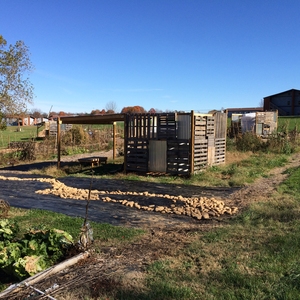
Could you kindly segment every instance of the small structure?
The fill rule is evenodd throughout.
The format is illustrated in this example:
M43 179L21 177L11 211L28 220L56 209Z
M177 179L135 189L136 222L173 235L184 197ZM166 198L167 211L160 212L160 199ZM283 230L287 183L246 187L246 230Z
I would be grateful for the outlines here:
M7 125L8 126L29 126L34 125L34 118L28 115L20 116L8 115L4 118Z
M57 121L48 121L44 123L45 125L45 135L48 136L56 136L57 132ZM72 124L60 124L60 130L63 132L72 128Z
M238 115L245 114L259 112L263 112L263 107L247 107L245 108L229 108L225 109L225 111L227 114L228 118L231 118L232 116L233 115L240 114Z
M212 114L196 114L192 111L191 113L174 113L144 114L126 115L125 128L125 171L144 172L159 172L178 175L188 175L195 174L203 170L207 166L225 163L227 119L227 114L219 112Z
M278 124L278 111L270 111L268 112L260 112L244 114L232 114L231 119L231 125L229 131L229 137L233 137L246 132L252 132L259 136L266 137L272 134L277 130Z
M39 118L36 118L32 116L28 115L19 116L7 115L4 119L8 127L9 126L30 126L37 125L44 122L48 121L48 119L43 117Z
M34 117L28 115L28 116L21 117L19 122L21 123L21 126L30 126L35 125L36 120L35 119Z
M227 113L217 112L213 114L197 114L193 112L188 113L126 114L117 114L98 116L89 116L63 117L56 121L60 124L111 124L115 127L115 122L124 121L124 172L162 173L178 175L188 175L195 174L203 170L205 167L225 163L227 124ZM57 126L58 162L58 167L60 163L60 126Z

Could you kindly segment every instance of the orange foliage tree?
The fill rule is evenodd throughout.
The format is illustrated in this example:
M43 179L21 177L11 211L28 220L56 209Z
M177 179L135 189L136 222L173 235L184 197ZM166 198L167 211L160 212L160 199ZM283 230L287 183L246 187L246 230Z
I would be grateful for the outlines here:
M98 109L93 110L91 111L91 115L100 115L105 114L105 110L103 108L101 111Z
M143 107L139 106L127 106L129 107L124 107L121 112L122 113L130 113L128 114L132 113L130 114L139 113L146 113L146 111Z

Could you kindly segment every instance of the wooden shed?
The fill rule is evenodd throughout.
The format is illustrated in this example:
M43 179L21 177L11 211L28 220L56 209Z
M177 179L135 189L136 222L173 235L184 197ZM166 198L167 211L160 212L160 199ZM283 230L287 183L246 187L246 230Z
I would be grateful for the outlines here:
M117 114L98 116L89 116L63 117L57 120L58 123L69 124L111 124L114 126L115 122L124 121L124 172L163 173L177 175L187 175L195 174L203 170L205 167L225 163L227 124L227 114L219 112L212 114L197 114L192 111L189 113L125 114ZM59 130L57 134L58 140L58 147L60 147L60 134ZM60 165L60 150L58 149L58 166ZM59 125L56 129L60 129Z
M278 123L278 111L265 111L263 112L257 112L245 114L232 114L231 119L231 126L229 134L232 137L247 132L252 132L257 135L263 137L267 137L277 131Z
M192 111L191 113L174 113L142 114L126 115L125 125L124 166L126 172L158 172L177 175L187 175L196 174L208 166L225 163L226 142L227 120L227 114L219 112L212 114L196 114Z

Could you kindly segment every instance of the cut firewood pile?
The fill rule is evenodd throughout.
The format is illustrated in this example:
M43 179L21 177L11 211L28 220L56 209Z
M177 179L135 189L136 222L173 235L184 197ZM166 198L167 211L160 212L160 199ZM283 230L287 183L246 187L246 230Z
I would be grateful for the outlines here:
M157 212L164 214L172 214L189 216L198 220L205 219L209 219L213 217L219 217L222 215L227 214L231 215L237 213L238 209L236 206L230 207L225 205L224 201L211 197L185 197L180 195L176 196L165 194L150 193L146 191L144 192L135 192L129 191L125 192L119 191L114 191L92 190L76 188L68 186L56 179L50 178L28 178L8 177L0 176L0 179L5 180L30 180L44 182L51 184L53 188L49 188L42 190L37 190L36 193L46 195L51 194L66 199L88 200L86 199L102 201L121 204L125 206L141 210ZM164 204L169 203L166 205L150 204L153 198L164 200ZM141 204L140 198L148 198L147 205ZM131 200L134 196L135 200Z

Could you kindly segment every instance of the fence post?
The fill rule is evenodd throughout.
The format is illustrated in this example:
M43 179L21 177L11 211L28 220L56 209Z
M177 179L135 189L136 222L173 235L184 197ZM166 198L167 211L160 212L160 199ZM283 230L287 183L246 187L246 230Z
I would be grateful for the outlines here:
M193 175L194 173L194 158L195 140L195 119L194 110L192 110L191 113L191 127L190 144L190 154L189 158L190 164L190 175Z
M116 156L116 122L113 122L113 160L115 160Z
M60 134L60 126L61 120L60 122L60 117L58 117L57 120L57 167L59 170L60 166L60 160L61 148L61 144L60 139L61 141Z

